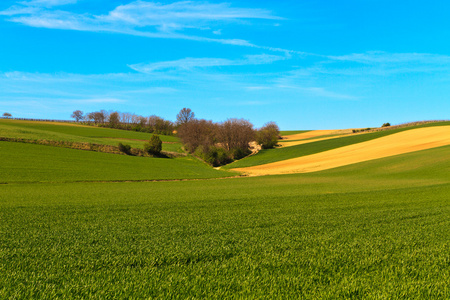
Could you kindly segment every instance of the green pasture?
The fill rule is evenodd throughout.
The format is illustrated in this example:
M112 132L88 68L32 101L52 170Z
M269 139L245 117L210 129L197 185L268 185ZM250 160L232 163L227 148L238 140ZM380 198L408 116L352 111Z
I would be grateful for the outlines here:
M20 143L0 142L0 299L221 299L225 298L238 299L450 299L450 145L312 173L275 176L228 178L237 174L214 169L192 157L168 158L137 157ZM75 141L137 139L127 134L143 134L111 129L115 133L100 135L102 128L85 128L96 132L69 132L74 129L17 126L0 121L0 134L22 134L31 138L71 138ZM266 151L235 163L241 163L261 155L268 160L278 155L285 157L323 151L405 130L405 128L310 143L292 153L282 151L299 146Z
M91 182L19 183L12 179L0 186L0 298L44 298L135 299L148 298L179 299L192 298L373 299L445 299L450 297L450 176L450 147L442 147L309 174L172 182ZM55 178L59 176L50 165L42 164L42 170ZM24 145L49 149L70 150L34 145ZM2 174L14 167L2 166ZM109 155L117 159L128 156ZM105 166L105 173L112 170Z
M0 142L0 155L2 162L0 177L0 183L11 182L55 182L78 181L104 181L127 180L151 180L174 179L214 178L235 175L228 172L215 170L193 157L163 158L138 157L63 148L41 145L7 142Z
M44 139L58 141L83 142L110 145L116 145L120 142L129 144L134 148L143 148L143 144L151 138L152 134L148 133L130 131L73 124L66 125L41 122L35 122L12 120L0 119L0 137L9 137L29 139ZM177 152L181 152L182 145L177 137L160 135L160 137L163 142L163 151Z
M325 140L281 148L270 149L262 150L255 155L250 156L225 166L222 168L227 169L249 167L285 160L298 157L314 154L346 146L371 140L408 130L425 127L440 126L449 126L450 122L440 122L438 123L432 123L408 127L362 134L357 134Z

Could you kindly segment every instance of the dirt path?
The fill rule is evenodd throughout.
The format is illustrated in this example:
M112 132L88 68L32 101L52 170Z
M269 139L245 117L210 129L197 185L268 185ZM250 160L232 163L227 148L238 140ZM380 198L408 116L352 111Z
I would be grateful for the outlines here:
M285 147L289 147L298 145L303 144L315 142L325 140L337 138L344 136L345 135L335 135L327 137L319 138L321 137L302 140L287 141L283 140L278 142L278 146L279 144L281 148Z
M333 134L337 133L340 130L313 130L315 131L310 131L308 132L291 135L283 136L283 141L289 141L296 140L307 139L321 136Z
M450 126L440 126L438 127L433 127L414 129L365 142L347 146L315 154L257 166L244 168L238 168L233 170L244 172L250 175L261 175L314 172L366 161L432 148L448 145L450 145Z

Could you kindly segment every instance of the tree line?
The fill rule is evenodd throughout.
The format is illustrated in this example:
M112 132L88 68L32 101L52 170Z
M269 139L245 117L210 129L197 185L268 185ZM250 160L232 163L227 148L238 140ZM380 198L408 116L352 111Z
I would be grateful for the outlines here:
M259 145L264 149L273 148L277 143L279 136L279 127L273 122L266 123L263 127L258 130L255 129L253 124L247 120L243 119L230 118L223 122L216 123L210 120L200 119L196 119L194 114L189 108L183 108L177 116L178 134L187 151L201 158L214 166L218 166L223 165L244 157L251 153L251 143L255 141Z
M173 135L176 126L173 122L164 119L158 116L154 115L147 117L126 112L110 111L102 110L88 113L84 113L80 110L75 110L71 116L73 118L78 122L82 122L89 125L93 125L94 124L100 127L106 127L120 129L168 135Z
M195 118L195 114L190 108L184 108L177 114L175 123L154 115L147 117L129 113L123 113L116 111L110 111L102 110L85 114L79 110L74 111L71 117L78 122L105 127L169 135L176 133L188 152L202 159L206 162L214 166L220 166L242 158L250 154L253 142L253 147L258 145L263 149L273 148L277 143L280 133L278 125L273 122L266 123L261 129L255 129L253 124L247 120L243 119L230 118L222 122L214 122L210 120L200 119ZM123 152L126 153L128 149L122 148Z

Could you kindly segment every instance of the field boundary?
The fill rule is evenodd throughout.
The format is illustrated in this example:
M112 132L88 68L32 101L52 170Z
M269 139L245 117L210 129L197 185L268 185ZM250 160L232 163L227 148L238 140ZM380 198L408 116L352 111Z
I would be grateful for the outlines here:
M120 151L118 146L98 144L94 143L73 142L67 141L57 141L49 140L31 139L2 137L1 137L0 136L0 141L21 143L42 145L49 146L71 149L89 151L105 153L123 155L129 155ZM167 151L161 151L161 156L155 156L147 154L143 149L135 148L130 148L130 156L149 157L171 158L178 157L184 157L188 155L184 153L171 152Z

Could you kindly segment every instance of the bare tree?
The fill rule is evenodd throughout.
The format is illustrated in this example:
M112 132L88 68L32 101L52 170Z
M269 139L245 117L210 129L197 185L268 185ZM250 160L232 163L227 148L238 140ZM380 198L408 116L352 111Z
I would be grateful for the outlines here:
M127 112L125 112L120 114L121 118L121 122L127 124L131 122L131 118L132 114Z
M148 122L147 118L146 118L142 116L140 116L139 119L139 124L141 127L145 127L147 124L147 120Z
M186 123L194 119L195 117L195 115L190 108L183 108L177 115L177 125L181 125Z
M189 152L194 152L199 146L203 146L203 151L207 151L207 149L215 144L215 140L216 126L213 122L202 119L201 120L193 119L188 122L181 125L178 129L178 135Z
M94 121L97 124L102 124L106 121L108 114L105 110L101 110L101 111L89 113L88 115L89 119Z
M109 114L108 120L110 128L111 127L117 127L120 123L120 116L118 112L117 111Z
M108 118L108 117L110 113L108 111L104 110L100 110L99 115L99 117L101 121L101 123L105 123Z
M134 114L132 114L131 119L131 123L135 125L136 125L140 122L140 118L141 116Z
M83 112L80 110L76 110L72 113L71 118L73 118L77 121L75 122L79 122L82 118L83 120Z
M249 143L254 140L255 136L255 132L252 125L248 120L242 119L235 119L233 118L219 124L218 128L217 137L219 142L222 143L223 147L229 151L235 151L239 150L235 156L242 156L249 152Z

